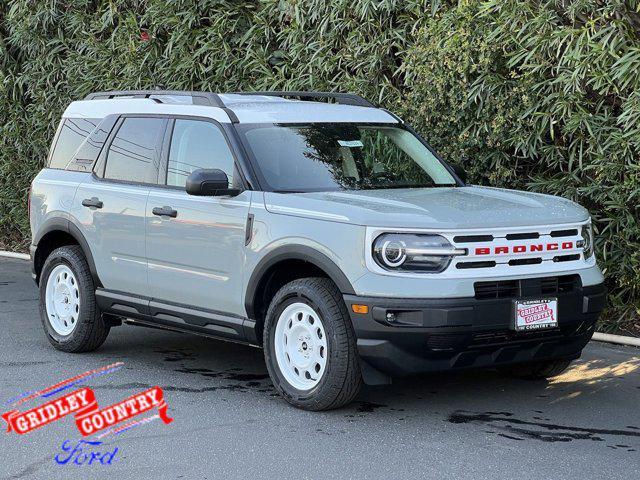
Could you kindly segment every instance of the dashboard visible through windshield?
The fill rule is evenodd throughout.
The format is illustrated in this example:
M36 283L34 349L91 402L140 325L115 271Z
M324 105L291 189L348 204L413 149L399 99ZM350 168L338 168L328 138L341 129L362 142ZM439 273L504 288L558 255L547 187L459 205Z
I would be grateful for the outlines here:
M440 160L410 131L394 124L315 123L302 125L256 124L242 124L237 126L245 146L251 153L262 183L270 190L278 192L300 192L453 186L457 185L456 180Z

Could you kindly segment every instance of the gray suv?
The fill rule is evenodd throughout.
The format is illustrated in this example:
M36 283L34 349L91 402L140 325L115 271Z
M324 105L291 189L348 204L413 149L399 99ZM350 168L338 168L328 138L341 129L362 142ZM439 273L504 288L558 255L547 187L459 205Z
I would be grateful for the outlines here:
M332 409L352 401L363 383L386 384L395 376L473 367L492 367L521 378L544 378L560 374L588 343L605 299L602 274L596 264L589 212L569 200L540 194L466 185L462 171L445 163L414 130L398 117L356 95L313 92L262 92L223 94L177 91L116 91L95 93L68 106L58 127L46 166L33 181L30 193L33 275L40 288L40 310L45 333L54 347L67 352L93 351L105 341L111 327L125 323L184 331L263 347L269 373L277 391L294 406L312 410Z

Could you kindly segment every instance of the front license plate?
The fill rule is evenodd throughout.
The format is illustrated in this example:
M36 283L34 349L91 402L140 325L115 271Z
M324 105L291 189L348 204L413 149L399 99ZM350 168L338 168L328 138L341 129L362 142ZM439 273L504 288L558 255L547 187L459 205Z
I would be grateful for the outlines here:
M515 301L515 319L514 326L516 331L526 331L553 328L558 327L557 306L557 298L521 301Z

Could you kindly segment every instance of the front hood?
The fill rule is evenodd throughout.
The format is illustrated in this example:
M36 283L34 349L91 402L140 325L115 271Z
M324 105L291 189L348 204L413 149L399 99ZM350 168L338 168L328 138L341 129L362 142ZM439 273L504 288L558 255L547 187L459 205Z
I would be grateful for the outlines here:
M469 186L461 187L351 191L287 194L265 193L265 206L270 212L370 226L390 227L459 229L491 227L509 227L574 223L585 221L589 218L588 212L577 204L561 197L518 191L484 187Z

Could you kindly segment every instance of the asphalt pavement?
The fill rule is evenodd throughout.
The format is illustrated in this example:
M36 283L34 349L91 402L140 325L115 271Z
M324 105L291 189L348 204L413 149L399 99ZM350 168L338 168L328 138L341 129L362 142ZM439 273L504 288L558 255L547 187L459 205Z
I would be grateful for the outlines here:
M82 447L105 456L105 464L64 462L81 437L71 416L20 436L14 432L0 433L0 478L179 478L236 479L272 478L313 479L328 478L541 479L640 479L640 350L592 342L568 372L551 382L531 382L504 378L492 371L477 371L402 379L387 387L365 387L355 403L338 411L314 413L297 410L285 403L272 389L260 349L183 334L132 326L115 327L100 350L86 354L67 354L54 350L44 337L38 313L36 287L30 278L28 261L0 258L0 322L3 332L0 342L0 380L2 413L14 409L24 411L47 401L41 398L15 406L17 396L44 389L64 379L117 362L125 363L119 370L88 379L82 386L92 387L101 408L156 385L163 389L172 423L154 420L122 432L84 439L101 443Z

